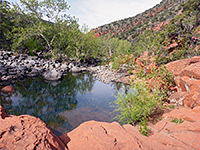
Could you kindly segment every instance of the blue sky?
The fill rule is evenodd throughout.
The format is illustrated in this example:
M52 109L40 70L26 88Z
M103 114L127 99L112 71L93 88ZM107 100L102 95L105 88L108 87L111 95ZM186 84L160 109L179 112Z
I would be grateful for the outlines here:
M161 2L161 0L67 0L68 4L71 6L69 12L72 16L74 16L79 19L79 24L81 25L86 24L90 28L95 28L102 25L118 20L134 16L152 7ZM7 1L14 2L19 2L19 0L9 0Z

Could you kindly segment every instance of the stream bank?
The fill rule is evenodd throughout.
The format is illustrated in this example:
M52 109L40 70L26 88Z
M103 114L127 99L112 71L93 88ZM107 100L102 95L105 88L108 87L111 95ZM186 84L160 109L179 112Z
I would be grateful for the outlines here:
M121 72L113 71L110 66L107 65L103 66L98 66L98 64L102 61L95 59L84 62L85 63L78 62L72 59L70 61L70 59L64 62L60 62L52 59L50 60L38 57L39 56L29 56L25 54L20 54L7 51L0 51L0 83L3 84L15 81L16 80L22 80L29 77L35 77L39 76L44 78L45 80L52 81L56 81L62 79L62 77L68 73L68 72L72 72L74 74L85 72L87 72L91 73L101 81L107 84L113 81L118 82L119 82L119 78L127 76L127 74L123 72Z

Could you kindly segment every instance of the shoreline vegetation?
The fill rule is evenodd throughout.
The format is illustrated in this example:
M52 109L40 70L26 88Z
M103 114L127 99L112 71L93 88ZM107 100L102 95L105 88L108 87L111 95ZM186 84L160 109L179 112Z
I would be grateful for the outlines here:
M157 31L147 26L143 26L143 31L139 33L134 43L130 43L129 41L115 38L97 37L94 30L88 31L87 27L80 28L75 17L72 17L65 12L70 8L65 0L58 1L52 0L45 0L41 1L35 0L20 0L22 6L15 4L11 4L1 1L0 12L2 20L0 23L0 49L11 51L9 52L3 52L1 56L3 60L1 66L7 68L0 71L2 75L1 80L6 80L15 76L15 78L20 77L15 72L23 73L23 75L31 76L40 75L49 80L56 80L61 78L63 74L70 70L73 72L78 72L87 71L89 67L101 63L105 65L103 71L107 68L111 76L115 72L126 72L123 74L117 74L116 78L127 76L127 73L136 77L133 81L129 82L137 91L137 93L129 93L124 96L119 95L116 102L119 106L119 113L118 120L124 123L130 123L133 125L140 121L140 126L139 131L144 135L148 136L150 133L147 127L147 122L150 116L166 102L172 85L174 83L172 75L163 67L166 63L180 59L189 58L199 55L200 23L200 2L196 0L189 0L184 2L181 13L173 18L161 29ZM145 84L151 80L159 81L153 86ZM102 67L97 66L96 70L91 69L93 73L97 72ZM17 52L23 55L15 56L13 52ZM121 70L121 66L125 66L126 69ZM136 84L135 82L138 79L142 80ZM17 69L17 64L22 65ZM67 62L67 64L61 64L61 62ZM108 66L112 66L113 72ZM42 57L48 60L43 61ZM108 78L107 75L102 78ZM19 59L20 62L14 61ZM42 62L37 61L39 58ZM10 59L10 63L6 61ZM43 18L47 18L45 21ZM51 61L53 59L56 61Z

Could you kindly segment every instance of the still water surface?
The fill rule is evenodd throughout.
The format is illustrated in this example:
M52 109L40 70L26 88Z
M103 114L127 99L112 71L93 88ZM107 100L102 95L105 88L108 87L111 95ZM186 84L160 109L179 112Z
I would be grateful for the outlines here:
M83 74L73 75L70 73L64 77L62 81L56 82L48 82L40 78L30 78L24 81L16 81L13 85L16 91L15 93L9 94L0 93L0 105L6 108L9 114L19 115L23 114L27 114L32 115L39 118L45 122L48 126L52 128L57 135L60 135L68 132L75 128L82 123L89 120L103 121L107 122L111 122L115 115L110 113L114 111L112 102L116 99L114 95L117 95L117 91L124 89L124 85L120 83L115 83L105 84L99 81L90 74Z

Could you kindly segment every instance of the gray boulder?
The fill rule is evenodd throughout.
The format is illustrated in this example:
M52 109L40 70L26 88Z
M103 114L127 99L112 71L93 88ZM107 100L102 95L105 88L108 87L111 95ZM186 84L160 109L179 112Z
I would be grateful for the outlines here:
M71 68L71 72L75 73L79 73L82 72L82 69L75 66Z
M46 71L43 75L44 79L51 81L55 81L61 79L62 75L62 73L58 72L58 71L54 69L52 70Z

